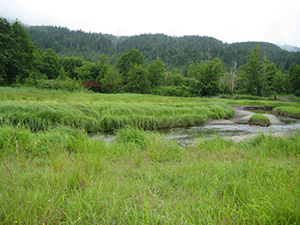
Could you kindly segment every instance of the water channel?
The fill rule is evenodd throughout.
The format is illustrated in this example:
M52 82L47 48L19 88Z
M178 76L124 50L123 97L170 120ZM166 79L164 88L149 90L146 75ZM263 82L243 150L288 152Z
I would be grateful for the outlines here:
M176 140L179 144L184 145L188 145L192 143L197 137L211 137L215 135L218 135L225 138L228 138L234 141L239 141L262 133L283 136L290 135L295 133L300 130L300 120L289 118L283 118L283 117L279 119L284 123L279 125L271 125L268 127L253 126L246 124L229 124L225 125L215 124L207 124L205 125L181 128L166 129L158 131L164 137L168 140ZM103 140L108 143L115 139L115 135L103 134L98 134L92 137L98 140Z
M215 135L218 135L222 137L231 139L235 141L243 140L250 137L255 136L262 133L282 136L289 135L296 133L300 128L300 121L295 119L287 118L279 118L286 123L279 125L271 125L268 127L252 126L248 124L244 124L212 125L209 124L207 125L185 128L172 128L174 129L164 131L163 134L168 140L176 139L179 143L183 144L187 144L192 141L196 138L205 136L206 137L211 137Z

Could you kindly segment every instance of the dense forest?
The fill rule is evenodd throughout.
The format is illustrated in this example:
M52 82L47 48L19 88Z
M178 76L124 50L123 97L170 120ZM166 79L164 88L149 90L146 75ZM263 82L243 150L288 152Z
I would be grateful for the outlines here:
M173 37L162 34L144 34L128 37L120 37L98 33L86 33L82 31L72 31L67 28L50 26L34 26L25 28L29 32L32 43L40 49L45 50L51 47L59 56L77 56L89 61L97 61L101 55L106 55L110 63L116 63L118 58L123 54L133 49L139 50L143 55L147 63L150 63L158 57L166 64L167 69L171 70L176 67L181 71L187 71L187 66L193 63L198 64L202 61L209 60L217 57L221 58L227 68L231 67L236 61L238 66L246 63L246 57L249 53L256 45L260 45L261 49L268 59L276 64L276 66L282 70L287 71L290 66L293 62L300 64L300 52L288 52L273 44L264 42L248 42L228 44L211 37L191 36Z
M211 37L190 36L178 37L172 37L161 34L145 34L129 37L117 37L112 35L91 33L86 33L82 31L72 31L66 28L49 26L43 26L25 27L18 21L11 23L4 18L0 18L0 85L11 86L34 86L38 88L44 88L77 90L83 88L80 81L92 81L101 82L101 87L95 87L91 90L106 93L125 92L183 96L209 96L221 94L249 94L261 96L269 96L274 92L281 94L291 94L300 95L300 52L288 52L273 44L262 42L251 42L227 44Z

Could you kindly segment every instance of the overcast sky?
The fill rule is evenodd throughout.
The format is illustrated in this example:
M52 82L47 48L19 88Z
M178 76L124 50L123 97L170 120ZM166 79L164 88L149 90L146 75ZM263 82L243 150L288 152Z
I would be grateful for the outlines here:
M224 42L263 41L271 42L277 44L284 44L300 46L300 0L199 0L95 0L86 0L82 1L72 0L0 0L0 16L9 19L18 19L23 23L29 25L53 25L65 27L75 30L80 29L87 32L107 33L117 35L138 35L144 33L162 33L173 36L193 35L210 36L218 39Z

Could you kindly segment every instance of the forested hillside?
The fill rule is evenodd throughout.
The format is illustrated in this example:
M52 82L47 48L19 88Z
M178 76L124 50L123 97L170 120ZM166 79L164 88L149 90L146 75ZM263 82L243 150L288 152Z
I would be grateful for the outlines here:
M135 36L125 37L119 37L111 35L98 33L86 33L82 31L72 31L67 28L48 26L35 26L26 28L34 45L43 50L50 48L54 50L58 55L73 56L78 56L86 60L95 61L104 55L108 57L109 62L114 64L120 56L134 48L140 51L143 55L147 63L150 63L158 57L166 64L166 68L170 70L177 68L182 72L186 73L188 65L193 63L198 64L202 61L211 59L218 57L222 59L226 67L230 68L236 61L238 66L243 65L246 61L246 57L249 53L256 45L260 45L264 55L271 61L275 63L277 67L286 72L293 62L300 64L300 52L288 52L273 44L264 42L248 42L228 44L211 37L191 36L177 37L173 37L162 34L143 34Z
M93 83L91 90L104 93L122 93L126 92L174 96L213 96L221 94L247 94L259 96L270 96L274 93L300 95L300 52L288 52L271 43L253 42L227 44L210 37L189 36L179 37L172 37L161 34L145 34L129 37L117 37L112 35L89 33L78 31L71 31L65 28L47 26L26 28L18 21L10 23L4 18L0 18L0 86L25 86L43 89L63 89L72 91L83 90L86 82Z

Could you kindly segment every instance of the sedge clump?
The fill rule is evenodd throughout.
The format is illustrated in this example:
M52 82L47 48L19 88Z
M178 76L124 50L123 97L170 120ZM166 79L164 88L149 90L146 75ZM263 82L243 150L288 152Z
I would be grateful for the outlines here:
M270 125L270 121L269 118L263 115L259 114L255 114L250 118L248 123L251 125L253 125L267 127Z

